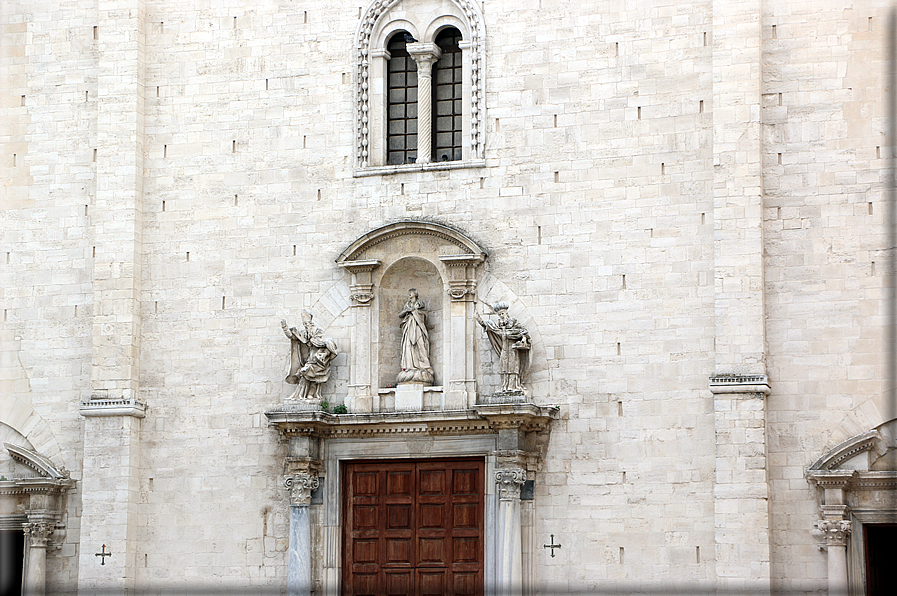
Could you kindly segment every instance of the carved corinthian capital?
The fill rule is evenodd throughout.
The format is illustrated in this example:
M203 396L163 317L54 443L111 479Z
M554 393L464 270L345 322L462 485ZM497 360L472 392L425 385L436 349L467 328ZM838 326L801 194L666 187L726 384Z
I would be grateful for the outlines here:
M520 495L520 488L525 482L526 478L526 474L525 470L518 468L510 469L499 469L495 471L495 480L497 484L499 492L499 496L501 500L510 500L519 499Z
M46 548L48 541L54 530L54 525L49 523L40 522L24 523L24 532L28 535L31 547L42 548Z
M822 533L828 546L846 546L848 537L851 531L851 523L847 520L819 520L815 525Z
M305 473L295 475L286 477L284 484L290 491L290 506L310 506L311 493L319 487L318 477Z

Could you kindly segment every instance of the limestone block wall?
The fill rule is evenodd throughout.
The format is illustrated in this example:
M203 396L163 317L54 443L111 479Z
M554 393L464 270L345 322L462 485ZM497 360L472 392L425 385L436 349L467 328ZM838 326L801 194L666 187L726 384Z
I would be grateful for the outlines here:
M4 2L0 10L0 172L2 355L3 421L39 416L61 448L51 456L79 481L83 448L78 402L92 395L92 370L106 354L94 335L97 230L115 228L116 193L102 184L117 179L140 218L140 239L131 252L137 282L127 287L136 304L131 385L149 408L141 425L136 583L285 586L288 507L281 466L285 448L261 415L290 392L283 379L288 347L279 320L295 324L306 307L342 350L325 393L339 404L348 393L351 340L347 273L333 262L349 243L375 227L408 218L454 225L486 249L483 295L519 301L544 360L534 363L534 400L562 406L535 487L532 578L542 589L591 589L638 582L716 582L719 559L715 546L715 405L706 380L717 367L716 342L725 340L727 357L740 354L742 325L732 312L733 336L719 323L715 298L715 196L729 178L718 174L714 130L714 28L726 3L491 1L482 4L486 35L485 167L354 177L354 53L361 3L148 0L134 4L144 16L141 27L84 3ZM759 120L755 175L762 173L762 245L756 227L746 232L766 253L746 255L766 280L751 317L766 321L766 365L773 391L766 400L772 575L784 589L817 589L825 579L825 560L809 537L817 501L802 472L827 446L880 422L881 289L883 124L881 89L884 2L862 1L846 11L836 2L762 3L759 39L744 39L744 47L760 47ZM143 170L130 190L111 156L95 155L98 122L111 123L98 77L116 76L116 39L131 43L129 59L142 67L142 102L126 104L135 121L133 137L114 138ZM71 494L66 545L48 558L49 575L59 586L77 582L80 487ZM552 559L542 546L552 533L563 546ZM755 333L747 351L762 362ZM95 213L98 191L107 210Z
M848 7L807 2L767 4L763 20L764 84L762 120L765 201L764 222L770 380L769 411L770 526L774 548L773 574L782 590L813 590L825 587L826 557L806 535L818 517L816 491L803 478L806 467L829 447L886 421L884 352L885 282L885 162L887 158L884 80L889 11L885 2L866 2Z

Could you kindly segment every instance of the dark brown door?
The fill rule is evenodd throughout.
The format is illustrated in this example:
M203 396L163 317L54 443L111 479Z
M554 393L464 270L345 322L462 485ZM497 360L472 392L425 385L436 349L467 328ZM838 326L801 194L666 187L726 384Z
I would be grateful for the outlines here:
M866 565L866 596L889 596L897 594L897 570L894 565L897 560L897 524L864 524L865 551Z
M484 546L483 535L484 503L484 461L472 459L418 460L363 462L350 462L343 467L344 505L343 574L343 593L348 596L378 596L477 595L483 593Z

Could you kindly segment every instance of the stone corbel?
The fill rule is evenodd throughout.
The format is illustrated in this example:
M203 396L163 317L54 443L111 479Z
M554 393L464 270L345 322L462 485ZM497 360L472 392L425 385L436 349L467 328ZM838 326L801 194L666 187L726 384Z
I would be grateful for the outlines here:
M771 391L767 375L734 375L715 375L710 377L709 382L710 391L714 394L758 394L768 395Z
M476 276L476 269L484 260L484 256L475 254L464 254L460 255L446 255L438 257L446 267L449 274L449 295L452 301L475 302Z
M370 306L374 296L373 289L372 272L381 265L381 261L377 260L360 260L356 261L345 261L338 264L353 275L350 286L350 297L354 306L359 307Z

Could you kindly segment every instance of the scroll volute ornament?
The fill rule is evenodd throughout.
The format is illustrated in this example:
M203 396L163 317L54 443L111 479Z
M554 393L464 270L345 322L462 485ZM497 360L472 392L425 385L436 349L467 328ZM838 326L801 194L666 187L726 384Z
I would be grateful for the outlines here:
M306 506L310 505L311 497L312 492L318 489L319 485L318 477L307 473L303 473L285 477L284 486L290 490L290 506Z
M510 500L519 499L520 495L520 487L526 482L526 470L519 468L513 468L511 469L500 469L495 471L495 479L499 492L500 500Z

